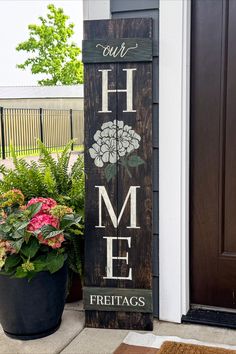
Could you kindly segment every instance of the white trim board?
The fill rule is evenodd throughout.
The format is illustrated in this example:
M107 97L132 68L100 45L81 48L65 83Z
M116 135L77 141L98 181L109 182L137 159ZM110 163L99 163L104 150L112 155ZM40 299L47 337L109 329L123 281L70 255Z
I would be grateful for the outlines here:
M106 19L110 19L111 16L110 11L110 0L83 0L83 19L86 20L93 20Z
M160 54L159 113L159 143L160 173L159 177L160 243L159 247L160 267L160 319L173 322L181 322L181 316L189 310L189 109L190 27L190 1L180 0L160 0L160 45L159 50Z

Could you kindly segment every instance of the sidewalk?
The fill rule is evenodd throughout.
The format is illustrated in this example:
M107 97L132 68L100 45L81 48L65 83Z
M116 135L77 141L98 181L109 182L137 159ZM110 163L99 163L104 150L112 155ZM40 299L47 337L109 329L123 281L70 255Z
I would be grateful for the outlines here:
M9 168L13 169L14 167L13 163L12 158L9 158L5 159L0 159L0 164L6 166L4 167ZM73 165L77 158L80 153L81 155L81 152L77 151L72 151L71 154L69 167ZM33 161L38 162L39 158L39 156L26 156L22 157L19 158L23 158L25 161L29 162ZM57 157L57 153L54 152L50 155L52 155L52 157L56 159Z
M82 308L82 302L79 303L67 304L64 312L61 326L57 332L47 337L41 339L30 341L20 341L11 339L5 336L1 328L0 332L0 354L112 354L130 331L124 330L111 330L84 328L84 312ZM236 343L236 332L233 330L204 326L187 324L177 324L162 322L155 320L153 334L164 335L170 335L199 340L213 343L235 345Z

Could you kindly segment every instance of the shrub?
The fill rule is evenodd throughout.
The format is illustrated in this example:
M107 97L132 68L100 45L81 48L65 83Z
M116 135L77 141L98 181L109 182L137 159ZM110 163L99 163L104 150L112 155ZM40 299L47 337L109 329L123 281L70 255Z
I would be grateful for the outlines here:
M0 273L11 277L32 279L38 272L47 271L54 273L58 271L64 264L71 251L70 245L73 239L69 228L73 225L79 226L81 216L76 215L71 208L57 204L57 202L51 198L33 198L27 204L24 199L24 196L20 190L14 189L0 195Z
M39 163L34 161L28 162L23 158L17 158L14 148L10 147L14 165L14 169L7 169L4 165L0 165L0 172L2 175L0 182L0 195L12 189L17 189L21 191L27 201L33 198L41 197L46 198L52 198L61 205L65 205L72 208L72 210L80 215L82 219L79 225L72 225L70 229L71 239L70 247L71 247L68 258L69 262L69 267L75 272L83 274L83 259L84 255L83 248L84 243L83 236L84 200L85 187L84 186L84 163L83 156L79 155L74 164L69 169L69 164L71 153L71 147L74 141L68 142L63 151L55 159L44 144L38 139L39 155Z

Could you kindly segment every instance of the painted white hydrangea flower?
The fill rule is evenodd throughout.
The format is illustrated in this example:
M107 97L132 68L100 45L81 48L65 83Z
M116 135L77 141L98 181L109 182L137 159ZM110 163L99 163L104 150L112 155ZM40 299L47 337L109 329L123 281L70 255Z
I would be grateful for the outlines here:
M95 160L94 162L97 167L103 167L104 163L103 158L103 154L101 150L101 145L100 145L96 143L92 145L92 146L89 150L90 156Z
M89 150L90 155L94 162L97 167L103 167L105 163L109 163L106 168L105 172L106 176L109 175L107 179L110 180L116 173L116 166L112 166L112 164L120 164L126 168L127 172L131 175L127 167L136 167L139 165L144 163L144 161L136 155L131 156L130 154L139 148L140 144L141 138L129 125L125 125L123 121L113 120L102 124L101 128L94 133L94 140L95 142Z
M101 150L103 154L103 158L102 156L104 162L116 163L117 159L117 147L116 140L114 139L107 139L106 143L101 146Z

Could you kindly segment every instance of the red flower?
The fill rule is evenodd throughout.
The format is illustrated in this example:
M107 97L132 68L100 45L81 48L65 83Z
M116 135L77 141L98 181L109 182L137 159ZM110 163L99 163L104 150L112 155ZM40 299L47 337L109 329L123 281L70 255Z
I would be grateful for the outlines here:
M41 233L38 235L39 243L47 245L53 248L53 249L60 248L62 243L63 242L65 241L63 233L49 239L44 239Z
M59 228L59 219L54 217L51 215L43 214L39 214L37 213L31 220L28 226L28 232L32 232L36 231L40 229L45 225L50 225L54 227L55 228ZM41 232L37 235L39 242L39 243L47 245L53 248L59 248L61 247L61 243L65 240L63 234L55 235L57 236L47 239L44 238ZM37 199L41 199L39 198L34 198Z
M28 202L27 207L34 204L38 203L42 203L42 206L40 210L35 216L47 213L49 213L50 210L57 205L57 203L54 199L50 198L47 198L40 197L36 198L33 198Z
M59 220L51 215L43 214L39 214L41 215L36 214L31 220L28 226L28 231L34 231L39 230L42 226L47 225L51 225L56 228L60 227L59 226Z

